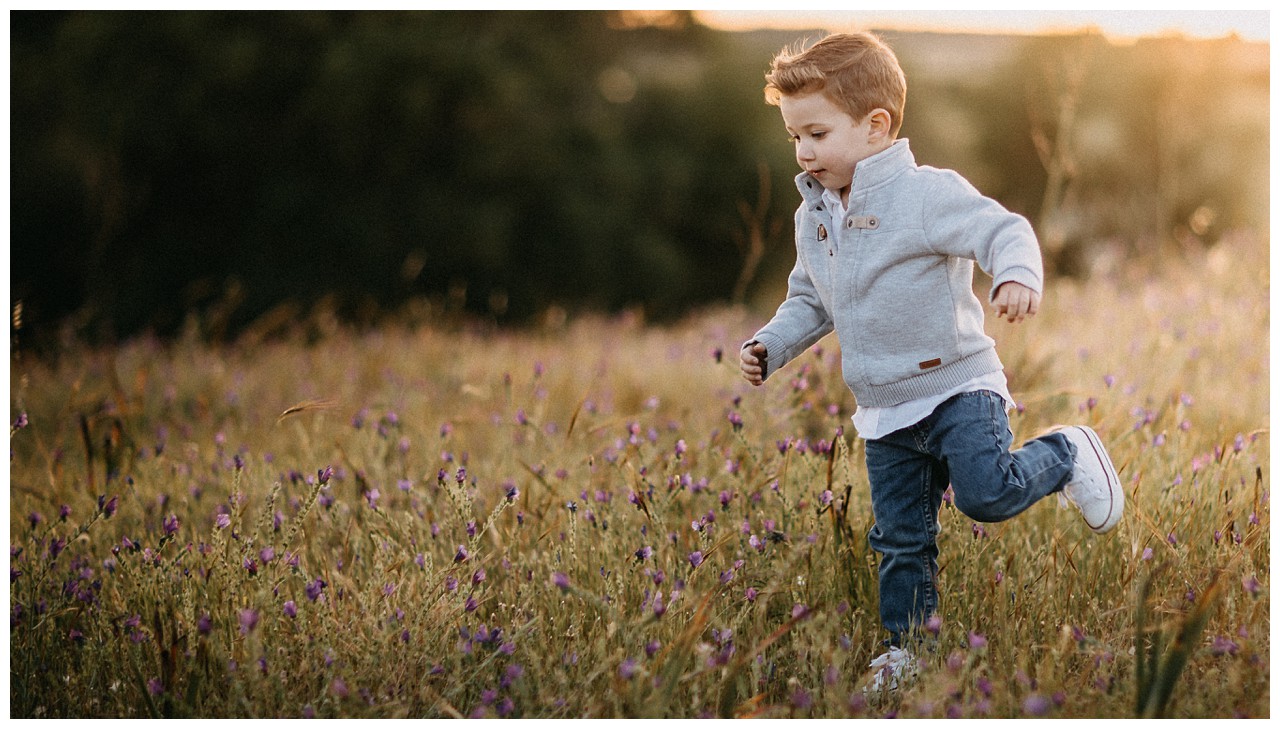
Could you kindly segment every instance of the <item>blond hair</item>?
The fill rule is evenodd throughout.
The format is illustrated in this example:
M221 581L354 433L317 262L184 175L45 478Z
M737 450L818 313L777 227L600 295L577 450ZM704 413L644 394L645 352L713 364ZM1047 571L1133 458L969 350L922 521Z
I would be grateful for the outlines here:
M773 60L770 72L766 74L765 101L777 106L782 96L801 95L820 91L856 120L860 120L876 108L884 108L891 116L890 133L895 137L901 128L906 98L906 80L895 54L881 39L867 32L828 35L807 49L798 44L783 49Z

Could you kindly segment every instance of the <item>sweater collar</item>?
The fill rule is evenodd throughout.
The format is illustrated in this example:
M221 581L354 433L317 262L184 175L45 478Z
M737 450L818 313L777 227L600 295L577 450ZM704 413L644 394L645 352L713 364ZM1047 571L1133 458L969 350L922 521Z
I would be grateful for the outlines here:
M914 156L910 149L908 139L904 138L895 141L891 146L859 162L856 166L851 194L877 186L890 180L905 169L915 166ZM811 207L821 203L824 189L818 181L807 172L802 172L794 179L802 196Z

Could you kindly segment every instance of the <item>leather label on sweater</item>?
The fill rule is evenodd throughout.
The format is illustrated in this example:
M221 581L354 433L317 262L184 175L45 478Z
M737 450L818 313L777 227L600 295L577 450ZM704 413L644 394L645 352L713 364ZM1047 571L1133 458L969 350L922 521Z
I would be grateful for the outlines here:
M927 370L941 365L943 361L939 358L935 358L930 360L920 362L918 366L922 370Z

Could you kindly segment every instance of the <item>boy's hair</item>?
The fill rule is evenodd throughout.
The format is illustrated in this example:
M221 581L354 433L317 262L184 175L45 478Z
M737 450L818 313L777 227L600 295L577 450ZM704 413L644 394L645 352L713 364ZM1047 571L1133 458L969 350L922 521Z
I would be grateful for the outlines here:
M881 39L869 33L830 34L805 50L801 42L783 49L773 60L770 72L766 74L765 101L777 106L782 96L798 95L820 91L858 121L877 108L884 108L891 116L891 136L896 137L902 124L906 95L906 80L895 54Z

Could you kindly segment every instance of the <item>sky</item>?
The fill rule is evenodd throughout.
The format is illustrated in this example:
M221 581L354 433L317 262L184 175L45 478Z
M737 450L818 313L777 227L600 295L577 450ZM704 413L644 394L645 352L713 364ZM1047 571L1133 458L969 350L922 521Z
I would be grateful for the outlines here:
M768 5L745 9L712 9L698 12L701 21L716 27L739 30L758 28L796 28L841 31L865 29L1032 33L1079 30L1093 27L1115 38L1130 38L1174 32L1193 37L1220 37L1234 32L1248 40L1270 42L1270 13L1266 10L1104 10L1100 9L992 10L925 9L911 10L869 10L825 8L819 4L812 11Z

